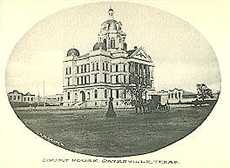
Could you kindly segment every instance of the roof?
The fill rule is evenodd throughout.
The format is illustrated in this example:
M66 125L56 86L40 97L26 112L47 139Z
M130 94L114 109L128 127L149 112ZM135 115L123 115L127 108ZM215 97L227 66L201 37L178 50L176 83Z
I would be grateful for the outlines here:
M36 95L29 93L31 92L26 92L28 93L24 94L24 96L34 96Z
M129 50L127 51L128 55L129 56L133 54L136 50L137 49L131 49L133 50Z
M12 90L14 91L7 93L10 94L14 93L21 94L23 95L23 93L22 93L17 90Z

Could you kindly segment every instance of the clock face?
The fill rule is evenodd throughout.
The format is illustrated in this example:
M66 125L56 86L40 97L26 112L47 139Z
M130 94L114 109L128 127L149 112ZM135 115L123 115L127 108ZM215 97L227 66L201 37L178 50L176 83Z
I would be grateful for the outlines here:
M137 4L121 2L111 2L114 13L104 8L110 4L103 2L74 7L70 9L66 9L46 18L37 24L25 34L17 44L11 54L6 71L6 85L9 101L14 111L21 121L32 131L45 140L57 146L73 152L96 156L111 157L121 157L138 155L155 152L176 142L190 134L205 121L217 102L220 92L220 74L216 55L207 40L195 28L185 21L164 11L148 6ZM107 23L117 26L110 31ZM109 15L114 15L112 22ZM71 48L73 45L78 47Z

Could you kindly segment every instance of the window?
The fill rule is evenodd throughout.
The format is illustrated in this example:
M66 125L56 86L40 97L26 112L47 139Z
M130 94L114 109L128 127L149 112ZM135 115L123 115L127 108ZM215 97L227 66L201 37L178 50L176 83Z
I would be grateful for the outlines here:
M124 90L124 97L126 100L126 90Z
M85 63L84 68L84 72L87 72L86 68L87 68Z
M77 66L77 73L79 73L79 66Z
M67 99L70 100L70 92L67 92Z
M107 83L107 74L104 74L104 82Z
M28 96L27 100L30 101L29 97Z
M119 90L117 88L116 93L116 97L118 100L119 96Z
M103 72L105 69L105 63L103 61L102 68Z
M67 86L70 86L70 78L67 78Z
M112 99L113 95L113 91L114 90L110 89L110 96Z
M128 65L130 66L128 66L129 68L129 72L131 72L131 64L130 61Z
M86 72L90 72L90 64L88 62L87 67L88 65L88 71Z
M68 68L66 68L66 73L64 74L68 75Z
M116 72L118 72L118 64L116 64Z
M92 71L96 70L95 69L95 65L96 64L92 63Z
M88 82L90 85L90 75L88 75Z
M12 100L12 96L9 96L9 99Z
M16 96L14 96L14 100L16 100Z
M84 76L84 84L87 84L87 76Z
M104 64L106 65L106 71L108 71L108 63Z
M126 66L127 65L123 64L123 69L125 73L126 71Z
M71 67L69 67L69 74L71 74Z
M99 70L99 65L97 61L96 66L96 70Z
M77 77L77 85L79 85L79 77Z
M111 48L115 48L115 39L112 38L111 41Z
M33 97L31 97L31 101L33 101Z
M90 92L86 93L88 94L88 100L90 100Z
M176 100L178 97L176 92L175 95Z
M95 82L93 83L97 83L97 74L95 74L94 77L95 78Z
M179 99L181 99L181 92L178 92Z
M83 65L81 65L81 73L83 73Z
M119 77L120 76L116 75L116 83L119 83Z
M112 72L112 63L110 66L110 72Z
M20 100L20 96L18 96L18 100Z
M104 97L107 98L107 89L105 89L104 92Z
M97 90L95 90L95 99L97 99L98 95Z
M126 83L126 75L124 75L124 83Z
M81 83L82 85L84 81L83 80L83 76L81 76Z

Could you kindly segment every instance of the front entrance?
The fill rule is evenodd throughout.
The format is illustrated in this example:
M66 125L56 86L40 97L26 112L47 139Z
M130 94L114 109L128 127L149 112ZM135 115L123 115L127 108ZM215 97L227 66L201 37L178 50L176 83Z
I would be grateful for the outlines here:
M80 91L81 102L85 102L86 98L85 93L84 91Z

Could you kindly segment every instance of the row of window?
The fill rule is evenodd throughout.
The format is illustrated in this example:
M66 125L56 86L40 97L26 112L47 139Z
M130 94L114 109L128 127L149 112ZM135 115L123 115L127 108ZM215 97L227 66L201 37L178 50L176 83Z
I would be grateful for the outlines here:
M115 68L113 71L113 66L111 63L110 68L109 70L109 63L107 62L103 62L102 65L102 71L118 72L122 72L121 71L126 72L126 64L121 64L120 65L121 66L123 65L123 68L120 67L120 70L119 70L119 64L115 64ZM77 66L77 73L83 73L90 72L90 64L88 63L86 64L82 64L84 65ZM93 63L91 65L91 71L99 71L99 63L97 62ZM65 74L69 74L68 72Z
M126 90L122 90L116 89L112 90L114 89L110 89L110 97L113 97L113 93L115 90L115 98L117 98L118 100L119 97L124 98L126 98L127 92L126 94ZM104 98L108 98L109 94L108 96L109 92L108 94L108 89L105 89L104 92ZM98 91L96 88L94 91L94 98L97 99L98 97ZM70 100L70 92L67 92L67 99ZM87 97L88 95L87 99L90 100L90 92L86 93L88 94Z
M66 67L65 72L66 75L70 75L71 73L71 67Z
M134 72L140 74L144 74L149 73L149 70L147 65L137 64L138 63L133 64L132 62L131 66L129 63L129 72L133 71L134 69ZM120 66L124 66L119 68L119 64L115 64L115 69L113 69L113 65L111 63L110 68L110 72L126 72L126 64L120 64ZM77 66L77 73L83 73L90 72L90 63L86 63L88 64L82 64L84 65ZM99 63L97 62L93 62L91 68L92 68L91 71L99 71ZM105 71L109 71L109 63L107 62L103 62L102 65L102 70ZM66 67L65 73L66 75L70 75L72 73L71 71L71 67Z
M77 85L91 84L90 83L90 75L85 75L87 76L83 76L77 77ZM116 84L122 83L126 83L126 75L121 76L124 78L122 80L121 77L119 81L119 75L114 75L110 77L112 78L109 80L113 82L111 83L118 83ZM108 83L109 82L108 79L109 74L104 74L104 83ZM94 78L92 79L94 79L93 83L98 83L98 74L94 74ZM67 85L70 86L70 78L67 78ZM115 77L115 81L114 79Z
M173 98L177 99L181 99L182 94L180 93L182 92L178 92L174 93L169 93L168 96L169 100L170 98L175 99Z
M103 82L106 83L111 83L116 84L127 83L127 76L125 75L114 75L110 76L110 81L108 80L109 76L109 74L104 74L104 77ZM99 74L94 74L93 77L93 81L90 80L90 75L81 76L76 78L76 84L79 85L83 85L88 84L95 83L95 84L99 82L98 78L99 76ZM139 82L140 82L146 85L150 85L151 83L151 81L147 78L141 78L140 80L139 78ZM135 79L131 76L129 76L129 83L135 83ZM71 82L71 78L67 78L67 86L69 86L71 85L70 80Z
M19 100L17 101L21 100L21 97L19 96L15 96L17 95L11 96L10 94L9 99L10 100L16 100L14 101ZM34 98L32 97L24 97L23 100L26 101L34 101Z

